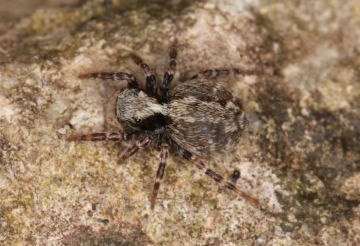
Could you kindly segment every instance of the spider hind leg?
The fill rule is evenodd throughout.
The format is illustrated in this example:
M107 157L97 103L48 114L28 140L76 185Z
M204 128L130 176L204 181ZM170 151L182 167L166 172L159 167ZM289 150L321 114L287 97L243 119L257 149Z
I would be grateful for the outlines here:
M249 195L245 192L236 187L235 185L230 182L226 180L220 175L211 169L206 167L205 163L195 156L188 151L184 149L179 146L176 146L179 153L182 157L190 161L199 169L218 183L233 191L244 198L245 199L257 208L260 205L259 200Z

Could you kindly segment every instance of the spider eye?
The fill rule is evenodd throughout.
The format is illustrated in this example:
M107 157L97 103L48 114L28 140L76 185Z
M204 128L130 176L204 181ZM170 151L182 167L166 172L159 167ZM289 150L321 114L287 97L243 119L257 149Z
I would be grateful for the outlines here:
M141 123L142 119L138 118L135 118L135 122L137 123Z

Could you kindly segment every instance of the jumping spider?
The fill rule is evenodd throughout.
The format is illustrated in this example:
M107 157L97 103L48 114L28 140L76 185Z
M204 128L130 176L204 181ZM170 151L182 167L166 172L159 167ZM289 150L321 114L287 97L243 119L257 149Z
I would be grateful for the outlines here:
M205 165L197 156L213 156L219 153L231 150L239 143L240 138L248 123L242 102L222 85L210 79L222 75L238 74L243 75L254 75L259 73L255 71L242 70L233 68L229 69L210 69L202 71L192 77L187 81L170 90L170 86L175 74L177 53L176 49L172 47L169 52L170 62L160 86L157 86L154 72L138 55L131 55L134 62L144 71L146 79L146 88L140 88L136 78L131 74L122 72L116 73L99 72L80 75L81 79L126 80L129 86L120 90L113 99L116 119L121 126L118 132L108 132L69 137L67 141L129 141L134 135L137 139L136 143L122 153L120 160L127 159L139 150L147 147L151 144L160 151L160 162L157 172L151 200L151 209L154 206L169 154L169 145L184 158L190 161L198 168L217 182L238 194L257 207L260 202L244 192Z

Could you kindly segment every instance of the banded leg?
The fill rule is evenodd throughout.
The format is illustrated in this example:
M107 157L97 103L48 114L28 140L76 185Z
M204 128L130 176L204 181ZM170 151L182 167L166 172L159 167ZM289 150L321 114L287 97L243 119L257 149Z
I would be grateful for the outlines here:
M120 157L119 160L120 161L124 160L130 157L136 153L139 149L142 149L148 147L152 141L152 137L149 135L144 135L144 136L137 140L135 144L136 145L134 145L123 152Z
M229 75L233 74L240 75L257 75L262 74L258 71L254 70L245 70L233 68L228 68L230 69L210 69L202 71L195 75L190 78L189 80L201 79L206 78L212 78L217 77L223 75Z
M156 80L154 72L146 63L144 63L142 59L138 56L134 54L133 53L132 58L136 64L137 65L144 71L146 78L146 91L153 94L155 93L156 85Z
M176 64L177 52L175 48L176 47L171 47L169 54L170 60L169 65L167 68L163 78L162 84L160 85L158 93L163 100L166 98L169 90L176 71Z
M83 135L75 136L71 136L67 138L67 141L73 142L86 141L118 141L127 140L128 138L128 136L123 133L111 132L105 132L103 133L95 133Z
M197 168L204 171L204 173L213 179L217 182L229 189L233 191L244 198L249 202L254 205L254 206L259 207L259 203L258 199L252 197L243 191L239 189L233 184L223 178L223 177L212 170L206 167L204 162L203 162L195 156L193 155L188 151L178 146L177 148L179 152L180 155L184 158L191 161Z
M103 72L99 72L97 73L91 73L83 74L78 77L81 79L92 79L111 80L115 81L118 80L123 80L128 82L128 86L131 88L137 88L140 86L139 85L136 78L132 74L120 72L116 73Z
M163 143L160 148L161 153L160 156L160 163L157 172L155 182L151 199L151 209L153 209L156 201L156 199L160 185L161 181L162 181L165 169L167 163L167 159L169 154L169 147L167 144Z

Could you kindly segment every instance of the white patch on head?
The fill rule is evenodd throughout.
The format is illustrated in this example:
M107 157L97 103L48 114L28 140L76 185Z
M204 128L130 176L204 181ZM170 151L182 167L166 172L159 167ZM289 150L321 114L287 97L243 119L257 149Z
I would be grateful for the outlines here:
M148 95L142 91L141 91L138 93L138 97L141 98L148 97Z
M167 111L165 107L157 102L156 100L147 96L144 92L141 92L140 91L138 99L142 102L138 105L141 105L135 114L135 117L141 118L145 118L156 114L166 114Z
M146 105L149 109L149 111L152 111L154 113L159 113L163 114L164 112L164 106L156 102L154 102L156 103L150 102Z
M142 112L144 110L148 112L153 112L154 114L159 113L164 113L164 109L163 105L159 104L156 100L150 97L145 93L142 91L140 91L138 95L138 99L141 100L144 107L142 108L141 109Z
M119 94L117 98L118 117L120 121L131 122L136 122L137 120L141 120L156 114L161 114L166 115L168 111L166 106L159 104L155 98L151 97L144 92L143 91L139 91L135 89L126 89Z

